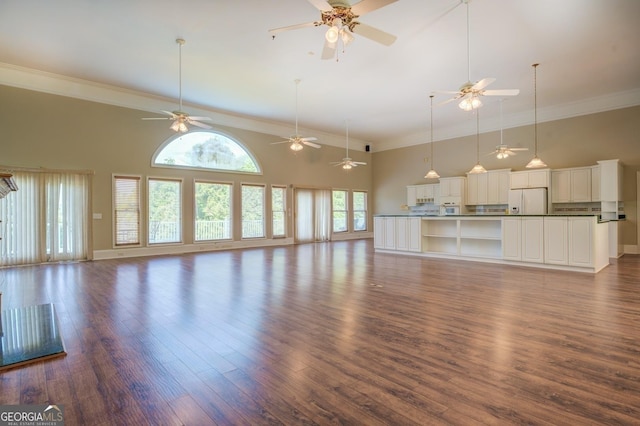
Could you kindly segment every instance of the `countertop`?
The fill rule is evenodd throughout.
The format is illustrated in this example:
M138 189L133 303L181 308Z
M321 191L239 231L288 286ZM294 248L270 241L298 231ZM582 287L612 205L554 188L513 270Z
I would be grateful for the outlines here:
M374 214L374 217L410 217L433 218L460 218L475 217L479 218L484 217L597 217L599 223L614 221L626 220L625 215L621 215L616 219L602 219L599 214L562 214L530 215L526 215L520 214L516 215L504 214L471 214L449 215L434 215L416 214L408 213L404 214L400 213L401 214Z

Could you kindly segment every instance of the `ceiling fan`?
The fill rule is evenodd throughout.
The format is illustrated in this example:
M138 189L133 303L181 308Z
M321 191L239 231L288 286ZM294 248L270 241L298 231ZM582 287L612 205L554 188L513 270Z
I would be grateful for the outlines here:
M295 107L296 111L295 116L295 135L294 135L283 141L277 142L273 142L272 144L290 143L290 149L296 152L303 149L305 145L315 148L320 148L321 145L310 142L318 139L314 137L301 137L298 132L298 86L301 80L299 79L294 80L296 87L296 102Z
M348 122L346 128L346 156L341 160L343 161L329 163L334 166L341 166L345 170L349 170L360 165L365 165L368 163L364 162L353 161L349 156L349 143Z
M163 110L161 111L169 116L167 117L141 118L144 120L174 120L170 127L174 131L183 133L189 131L187 124L196 126L207 129L211 129L212 127L199 121L209 121L212 119L208 117L201 117L191 116L187 113L183 111L182 100L182 86L181 82L182 70L182 54L181 56L182 47L185 43L184 39L179 38L175 40L179 47L179 109L171 112Z
M345 0L309 0L309 2L321 12L320 20L316 21L268 30L273 39L280 32L314 26L327 25L329 28L325 34L325 41L322 55L322 59L332 59L335 55L339 40L345 46L354 40L354 33L384 45L389 46L394 43L397 37L381 30L357 21L360 16L393 3L399 0L362 0L352 6Z
M511 156L517 155L516 151L527 151L529 148L514 148L510 147L506 144L504 144L503 139L503 128L502 119L503 115L502 104L503 100L501 98L500 103L500 145L496 146L496 149L487 155L491 155L495 154L498 159L505 159Z
M470 49L470 41L469 6L470 0L459 0L467 6L467 48L468 70L468 81L462 85L457 91L437 91L434 93L449 94L454 94L454 97L439 104L442 105L454 101L459 100L459 107L465 111L469 111L482 107L481 96L514 96L519 94L519 89L513 89L485 90L485 88L496 80L495 78L484 78L474 83L471 80Z

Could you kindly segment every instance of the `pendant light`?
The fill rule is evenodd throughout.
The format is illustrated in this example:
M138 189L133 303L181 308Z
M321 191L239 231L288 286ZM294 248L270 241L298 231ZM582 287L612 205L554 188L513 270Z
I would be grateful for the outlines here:
M487 173L486 169L481 165L479 159L480 159L479 148L479 111L476 111L476 124L477 130L476 134L477 146L477 164L467 173L472 174L478 174Z
M430 162L430 169L424 177L426 179L437 179L441 176L434 170L433 165L433 143L434 145L433 138L433 99L434 95L430 95L430 145L431 149Z
M538 157L537 152L538 141L537 132L537 73L536 71L539 64L536 63L531 66L534 68L534 156L531 160L526 166L526 168L542 168L549 167Z

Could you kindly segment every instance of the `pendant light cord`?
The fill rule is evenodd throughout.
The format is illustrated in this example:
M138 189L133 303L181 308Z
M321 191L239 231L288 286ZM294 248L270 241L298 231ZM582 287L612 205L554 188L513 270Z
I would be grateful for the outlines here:
M181 111L183 110L182 101L182 87L181 83L182 77L182 55L181 57L182 49L183 44L184 46L185 40L180 38L175 41L178 43L179 47L179 110Z
M294 80L294 81L296 85L295 102L295 136L297 137L299 136L298 131L298 86L300 82L300 79L299 79Z
M479 159L479 118L479 111L476 110L476 118L477 136L477 164L480 164Z
M468 82L471 82L471 76L470 78L471 73L470 52L470 28L469 7L469 1L471 0L463 0L466 4L467 8L467 49L468 71Z
M434 95L430 95L430 141L431 149L430 158L431 168L433 171L433 99Z

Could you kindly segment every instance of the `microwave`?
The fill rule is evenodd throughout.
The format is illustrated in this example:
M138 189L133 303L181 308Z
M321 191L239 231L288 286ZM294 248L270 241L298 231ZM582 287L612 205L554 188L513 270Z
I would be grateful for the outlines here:
M460 206L458 205L453 205L445 204L440 206L440 215L460 215Z

